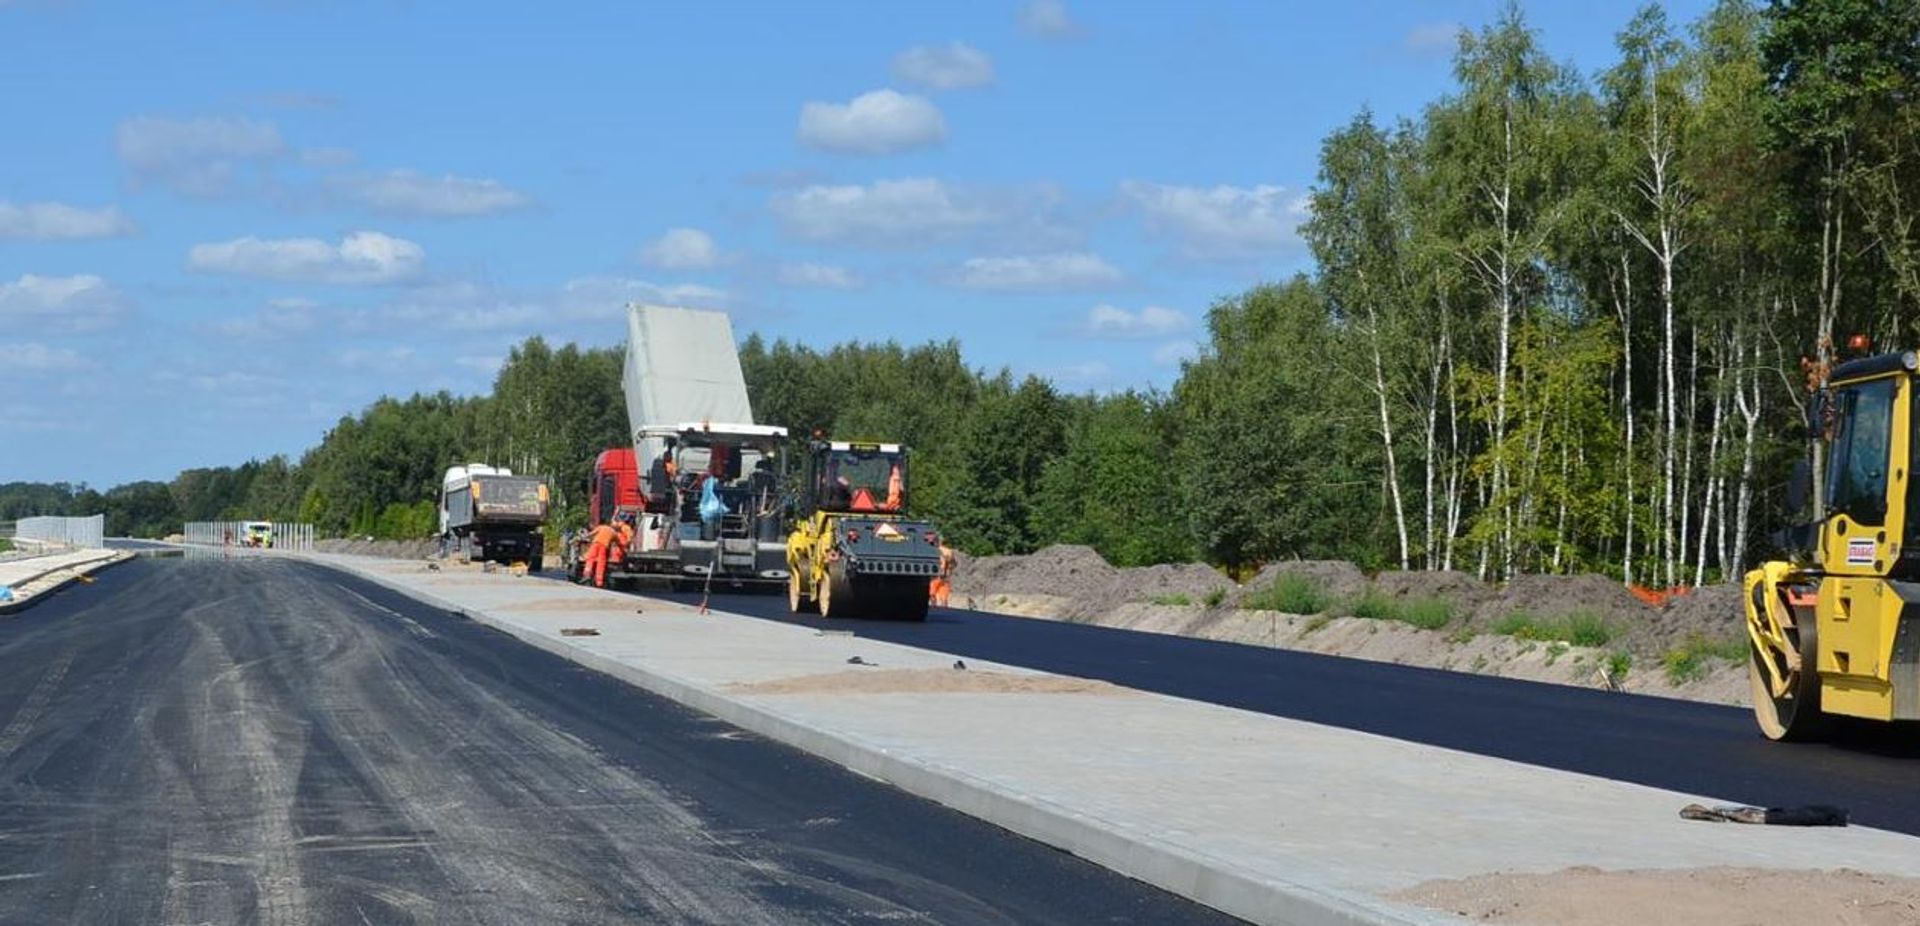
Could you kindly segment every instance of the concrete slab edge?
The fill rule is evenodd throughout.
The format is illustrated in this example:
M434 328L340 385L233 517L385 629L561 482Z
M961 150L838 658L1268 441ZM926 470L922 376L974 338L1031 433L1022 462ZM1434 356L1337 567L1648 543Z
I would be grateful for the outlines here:
M0 603L0 616L9 616L26 610L48 598L79 579L82 575L90 575L135 558L131 553L126 553L113 557L60 567L73 571L51 587L38 591L23 599ZM61 569L54 569L32 575L22 580L20 584L37 580Z
M768 738L799 749L922 797L1202 904L1264 926L1442 926L1461 922L1455 918L1386 905L1382 902L1269 877L1154 837L1121 829L1095 817L970 776L963 771L922 762L848 735L819 730L763 705L748 703L667 675L636 667L398 582L376 572L318 560L307 562L342 571L429 605L479 622L538 648Z

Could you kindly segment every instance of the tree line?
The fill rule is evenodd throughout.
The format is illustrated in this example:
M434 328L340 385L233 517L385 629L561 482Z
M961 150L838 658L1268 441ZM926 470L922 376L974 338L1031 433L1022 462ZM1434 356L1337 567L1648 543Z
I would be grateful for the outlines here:
M1168 391L1073 396L1040 379L972 368L956 343L808 345L748 337L740 356L758 417L797 431L902 441L913 447L914 504L970 553L1022 552L1057 542L1090 543L1117 564L1203 559L1237 571L1283 557L1343 557L1373 568L1459 569L1498 579L1525 571L1598 571L1647 585L1684 585L1739 573L1790 518L1779 488L1810 443L1810 394L1857 333L1892 350L1920 334L1920 0L1722 0L1695 23L1675 24L1652 5L1623 25L1614 62L1590 75L1550 59L1517 7L1458 41L1451 88L1413 116L1385 123L1364 109L1323 140L1304 236L1315 270L1222 298L1207 311L1202 347ZM182 520L245 516L307 519L326 532L412 537L433 529L433 496L445 465L475 459L552 476L561 523L576 524L594 453L625 441L619 348L552 347L534 337L513 350L487 396L384 399L338 424L297 462L276 458L94 493L81 487L0 486L0 519L57 508L108 512L112 531L151 532Z

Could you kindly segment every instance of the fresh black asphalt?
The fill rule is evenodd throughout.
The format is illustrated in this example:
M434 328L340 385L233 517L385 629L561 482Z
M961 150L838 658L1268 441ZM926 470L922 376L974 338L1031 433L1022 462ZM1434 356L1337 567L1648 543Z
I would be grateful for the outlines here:
M0 624L0 923L868 923L1213 923L1224 916L655 697L475 624L331 570L280 559L135 560Z
M1834 743L1782 744L1764 740L1747 709L1470 674L1072 623L956 610L935 610L926 623L863 620L835 621L833 625L867 638L1062 674L1099 679L1142 690L1639 784L1765 806L1828 804L1849 808L1856 823L1920 835L1920 726L1856 724L1842 726ZM713 608L772 620L817 625L822 618L788 614L784 596L726 594L713 596Z

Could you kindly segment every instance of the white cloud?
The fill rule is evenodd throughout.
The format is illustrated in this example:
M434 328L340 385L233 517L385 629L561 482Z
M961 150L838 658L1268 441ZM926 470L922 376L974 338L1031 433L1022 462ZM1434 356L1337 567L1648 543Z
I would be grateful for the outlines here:
M315 311L319 305L309 299L286 297L270 299L265 310L250 316L220 320L211 325L212 329L231 338L254 341L266 341L302 335L314 329L319 322Z
M1048 187L1000 190L950 186L930 177L878 181L867 185L813 185L773 196L771 208L789 235L814 243L856 243L888 247L906 247L959 240L992 227L1001 241L1022 237L1061 237L1051 226L1049 213L1061 200L1058 191Z
M128 235L136 231L135 225L115 207L109 206L93 209L52 202L17 204L0 200L0 239L46 240L100 238Z
M881 89L862 94L846 104L815 102L804 103L799 120L798 138L801 143L819 149L842 154L885 155L941 144L947 136L945 120L937 107L924 97L902 94L890 89Z
M604 331L618 331L628 302L642 302L702 308L726 308L732 297L725 291L695 284L666 284L624 277L584 277L569 280L556 291L540 293L509 293L465 282L424 287L408 291L406 298L375 313L364 313L349 322L349 327L372 331L399 326L433 325L441 329L474 332L509 331L522 334L537 330L553 330L552 326L592 323Z
M1408 31L1402 41L1406 48L1419 53L1434 54L1450 52L1456 48L1462 28L1457 22L1437 22L1417 25Z
M333 358L337 364L349 370L377 373L391 373L404 370L414 365L417 351L404 345L381 349L363 348L347 348L336 353Z
M26 326L31 329L90 330L106 327L126 310L126 300L114 287L101 277L93 275L50 277L26 274L15 281L0 283L0 327Z
M299 160L305 166L321 169L334 169L347 167L357 162L357 155L353 150L339 147L320 147L302 150L299 154Z
M1090 309L1081 326L1081 333L1089 337L1111 339L1140 339L1165 337L1186 330L1191 324L1190 318L1182 312L1158 306L1146 306L1134 312L1102 303Z
M401 282L417 275L424 261L424 250L413 242L376 232L361 231L349 234L337 245L313 238L266 240L248 237L222 243L202 243L192 247L187 258L190 270L270 280L357 285Z
M895 56L892 63L892 74L900 81L939 90L961 89L984 86L993 83L995 75L992 59L984 52L958 41L954 41L945 46L918 46L904 50Z
M118 157L139 183L157 183L187 195L209 197L232 193L248 168L261 169L285 153L286 145L275 125L236 118L205 117L181 120L143 115L121 122L115 139Z
M431 176L413 170L398 169L377 173L352 174L331 179L329 185L350 199L385 213L404 216L457 217L479 216L521 208L531 204L530 197L495 180L451 175Z
M863 285L861 278L844 267L809 262L783 263L777 271L777 282L787 286L839 289L856 289Z
M642 248L640 256L643 263L656 268L676 270L692 270L713 268L720 262L720 253L711 236L699 229L687 228L672 228Z
M26 342L22 343L0 343L0 373L45 373L71 371L88 368L93 365L72 349L50 347L42 343Z
M1260 185L1251 188L1220 185L1211 188L1167 185L1139 181L1122 182L1121 193L1145 218L1150 229L1177 240L1186 256L1199 259L1244 258L1283 251L1299 243L1297 227L1307 219L1307 198L1291 194L1284 186Z
M1018 20L1021 28L1029 34L1044 38L1059 39L1078 37L1082 30L1081 25L1072 19L1063 0L1029 0L1019 9Z
M950 280L955 285L970 288L1005 290L1049 290L1099 288L1119 283L1124 278L1120 271L1094 253L1062 253L1046 255L970 258Z
M1199 344L1191 341L1171 341L1155 349L1152 359L1155 364L1163 366L1175 366L1197 356L1199 352Z

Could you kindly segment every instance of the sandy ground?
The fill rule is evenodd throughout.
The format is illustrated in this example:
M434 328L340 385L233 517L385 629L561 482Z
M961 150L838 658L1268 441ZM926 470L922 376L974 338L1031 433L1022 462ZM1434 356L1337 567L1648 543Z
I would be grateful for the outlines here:
M1043 693L1103 695L1114 696L1127 694L1128 690L1105 682L1050 675L1028 675L976 670L938 669L895 669L871 668L729 685L728 690L738 693L772 695L805 694L990 693Z
M1606 871L1582 866L1547 874L1490 874L1462 880L1429 882L1390 898L1457 915L1474 921L1539 926L1646 926L1671 923L1692 926L1760 926L1773 923L1800 926L1907 926L1920 922L1920 880L1846 871L1785 871L1736 868Z

